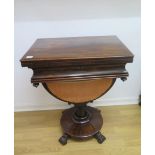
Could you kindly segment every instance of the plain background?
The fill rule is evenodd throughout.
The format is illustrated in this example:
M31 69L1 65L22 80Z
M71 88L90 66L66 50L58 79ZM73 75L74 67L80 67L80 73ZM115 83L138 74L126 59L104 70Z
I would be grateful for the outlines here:
M15 59L14 63L15 69L15 111L40 110L49 109L68 108L67 104L60 101L51 96L41 85L36 89L30 82L33 71L27 68L22 68L19 60L34 42L38 38L42 38L87 36L117 35L124 44L132 51L135 56L133 64L127 64L126 67L129 73L129 77L127 81L123 82L119 79L117 79L116 83L108 93L94 102L93 106L97 106L125 104L137 104L141 89L140 62L140 0L103 0L87 0L83 1L69 0L36 0L15 0Z

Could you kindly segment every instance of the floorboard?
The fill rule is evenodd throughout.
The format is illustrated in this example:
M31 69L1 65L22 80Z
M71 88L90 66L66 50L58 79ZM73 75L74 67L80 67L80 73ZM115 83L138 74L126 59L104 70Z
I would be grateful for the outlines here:
M59 122L61 115L62 110L37 111L35 112L15 112L15 155L88 155L140 155L140 139L141 133L140 129L141 125L140 118L140 106L136 105L126 105L124 106L113 106L97 107L101 110L104 122L101 132L107 137L106 141L102 144L98 144L96 140L92 139L86 141L78 142L80 141L69 140L67 145L63 146L57 141L62 134Z

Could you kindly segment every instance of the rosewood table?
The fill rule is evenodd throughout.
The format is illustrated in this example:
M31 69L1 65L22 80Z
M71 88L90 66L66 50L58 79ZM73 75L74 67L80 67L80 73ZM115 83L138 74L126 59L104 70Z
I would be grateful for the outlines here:
M50 94L63 101L74 105L74 107L63 111L62 116L60 122L63 132L63 136L59 140L62 145L67 143L68 138L72 138L82 140L94 137L97 139L98 143L102 143L106 138L101 134L100 130L103 124L103 120L100 112L98 109L88 106L87 107L87 103L92 102L106 93L112 87L118 77L123 81L127 79L128 73L125 68L125 64L133 62L133 55L121 41L115 36L98 36L96 37L83 37L61 38L57 38L37 39L35 42L25 55L22 57L21 62L22 67L27 67L33 69L33 75L31 79L31 82L36 88L41 82L43 86Z

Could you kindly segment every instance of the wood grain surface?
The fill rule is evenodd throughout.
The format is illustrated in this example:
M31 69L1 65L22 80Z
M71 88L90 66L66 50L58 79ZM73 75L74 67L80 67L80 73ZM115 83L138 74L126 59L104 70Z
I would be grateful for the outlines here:
M88 36L90 37L80 37L60 38L49 38L37 39L36 41L24 56L21 61L27 61L48 60L55 60L74 59L78 60L76 59L106 58L110 58L115 57L113 58L129 57L133 57L133 55L125 45L115 36L96 36L92 37Z
M92 101L97 98L103 95L113 84L115 80L116 79L108 78L102 78L104 79L100 79L92 80L94 79L89 80L73 81L67 82L61 81L51 82L47 82L45 83L46 87L50 93L55 96L59 99L60 99L66 102L75 103L82 103L90 101Z

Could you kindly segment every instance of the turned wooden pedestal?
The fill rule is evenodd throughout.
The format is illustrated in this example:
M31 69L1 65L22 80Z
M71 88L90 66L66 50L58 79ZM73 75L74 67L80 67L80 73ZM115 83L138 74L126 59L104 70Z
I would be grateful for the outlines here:
M62 145L67 143L68 138L73 138L79 140L84 140L93 137L97 139L98 143L102 143L106 138L100 133L103 123L103 119L99 110L92 107L86 105L91 102L92 102L103 95L108 92L115 82L118 77L123 81L127 79L128 73L125 68L126 63L133 62L133 55L116 36L107 36L103 37L99 37L88 37L64 38L38 39L23 57L21 61L22 66L30 68L33 70L33 75L31 81L36 88L41 82L44 88L53 96L69 104L73 104L75 106L62 112L62 116L60 122L63 132L63 136L59 140Z
M64 134L59 140L62 144L66 144L69 137L79 140L84 140L90 138L94 136L100 144L101 143L105 140L105 137L99 132L102 127L103 121L102 117L99 110L95 108L90 107L85 105L79 105L72 108L65 110L62 115L61 120L61 124Z

